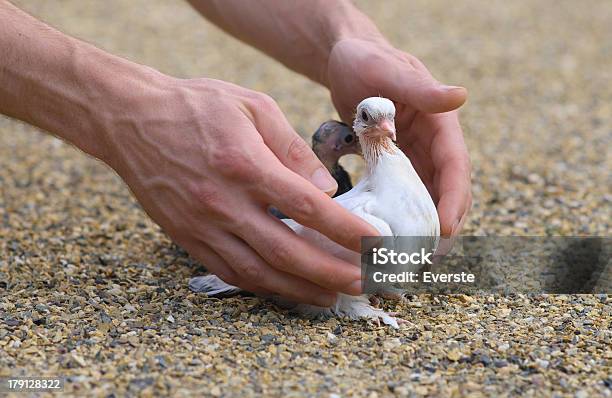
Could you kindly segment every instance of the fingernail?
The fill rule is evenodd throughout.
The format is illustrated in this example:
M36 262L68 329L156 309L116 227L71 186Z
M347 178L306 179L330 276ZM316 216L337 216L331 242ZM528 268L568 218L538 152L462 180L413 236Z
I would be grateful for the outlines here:
M334 305L336 301L336 294L322 294L315 299L316 304L321 307L330 307Z
M311 178L311 182L321 190L327 193L331 192L335 192L337 189L337 183L333 177L330 174L325 167L321 167L312 174Z
M442 90L449 91L459 90L463 90L465 88L458 86L454 86L442 85L441 88Z
M350 284L348 288L348 293L353 295L357 295L362 293L362 283L361 279L359 279Z

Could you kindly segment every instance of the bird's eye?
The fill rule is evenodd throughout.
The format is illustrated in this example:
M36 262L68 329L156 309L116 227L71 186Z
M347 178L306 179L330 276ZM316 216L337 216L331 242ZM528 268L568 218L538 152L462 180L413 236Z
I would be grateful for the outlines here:
M363 120L367 122L369 118L367 113L364 109L364 111L362 111L361 116Z
M352 135L349 135L344 138L345 143L349 144L353 142L354 139Z

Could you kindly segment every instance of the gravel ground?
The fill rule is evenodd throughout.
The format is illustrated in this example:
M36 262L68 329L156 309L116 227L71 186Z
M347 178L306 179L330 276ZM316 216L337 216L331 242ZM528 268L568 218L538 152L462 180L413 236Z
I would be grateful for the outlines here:
M188 278L205 270L169 241L145 215L121 182L107 167L33 128L0 118L0 375L69 375L66 392L76 395L199 394L217 396L275 395L280 396L469 396L508 395L592 397L612 395L611 300L610 296L414 296L404 303L383 303L413 323L399 332L363 322L301 320L257 298L210 299L187 291ZM471 97L461 116L474 166L474 208L464 233L495 235L610 235L611 206L612 70L612 2L601 0L581 4L571 1L412 1L358 2L396 45L420 57L442 81L468 86ZM312 132L322 120L335 116L325 91L211 27L182 2L166 0L97 1L21 0L15 3L55 26L113 52L180 77L211 76L270 93L300 132ZM352 171L360 168L354 159L348 162Z

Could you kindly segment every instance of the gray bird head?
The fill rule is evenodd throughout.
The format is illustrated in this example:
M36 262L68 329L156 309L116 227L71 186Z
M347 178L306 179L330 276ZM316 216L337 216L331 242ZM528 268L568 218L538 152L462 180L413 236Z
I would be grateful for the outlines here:
M353 127L358 137L364 136L371 137L388 137L395 141L396 137L396 133L394 121L395 115L395 106L391 100L381 97L371 97L363 100L357 107Z
M337 121L331 120L323 123L314 134L312 138L312 146L315 153L324 164L329 168L337 163L340 157L349 154L356 154L360 153L360 146L356 136L352 129L347 125Z

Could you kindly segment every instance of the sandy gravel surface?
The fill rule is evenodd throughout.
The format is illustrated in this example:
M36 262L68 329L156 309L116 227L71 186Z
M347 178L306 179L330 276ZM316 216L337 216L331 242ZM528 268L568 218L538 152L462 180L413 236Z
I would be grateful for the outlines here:
M611 300L609 296L466 297L416 296L403 303L383 303L413 323L399 332L363 322L302 320L256 298L210 299L187 291L188 278L205 270L169 241L145 215L116 175L100 163L30 127L0 117L0 375L68 375L66 390L74 395L200 394L216 396L274 395L279 396L468 396L506 395L591 397L612 395ZM612 2L534 1L412 1L358 2L381 27L394 44L420 57L442 81L467 86L471 97L461 116L474 166L474 207L465 234L574 235L611 235L612 141ZM227 80L273 95L296 128L306 136L334 113L324 90L214 29L182 2L166 0L94 1L20 0L15 3L58 28L118 54L176 76L189 77L207 76Z

